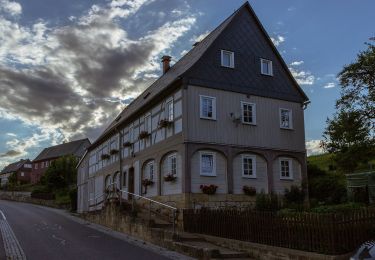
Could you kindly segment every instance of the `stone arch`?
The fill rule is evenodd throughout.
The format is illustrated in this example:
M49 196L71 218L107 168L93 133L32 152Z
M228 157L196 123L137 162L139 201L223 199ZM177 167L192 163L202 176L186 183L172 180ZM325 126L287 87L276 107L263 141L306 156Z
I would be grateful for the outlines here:
M121 185L120 182L120 172L118 171L116 171L113 175L112 179L114 184L116 188L116 189L120 190Z
M182 157L180 153L176 150L172 150L163 154L160 159L159 166L160 193L160 195L167 195L180 194L182 191ZM171 175L177 178L172 181L165 180L166 175ZM175 172L173 175L173 171L172 173L174 166Z
M108 189L112 182L112 178L110 174L108 174L107 176L106 174L104 185L105 185L104 190L108 190Z
M147 197L156 196L158 188L157 187L158 179L159 179L157 175L157 164L155 159L154 158L150 158L146 160L145 160L141 166L141 182L146 179L151 180L153 183L150 185L146 186L141 183L142 194L143 194Z
M233 194L243 194L243 186L249 186L255 188L258 194L263 191L267 193L269 189L268 178L268 173L267 158L263 154L255 152L248 150L242 150L242 151L235 153L232 160L233 184ZM254 176L249 176L243 175L243 159L247 154L254 159L253 163L254 167Z
M228 171L227 167L228 163L228 159L227 152L223 150L213 148L209 146L203 146L195 149L190 158L191 188L191 193L201 193L200 185L210 185L212 184L218 186L216 193L223 194L228 193ZM214 167L215 176L206 176L201 174L200 163L201 165L201 157L204 152L213 153L214 157Z

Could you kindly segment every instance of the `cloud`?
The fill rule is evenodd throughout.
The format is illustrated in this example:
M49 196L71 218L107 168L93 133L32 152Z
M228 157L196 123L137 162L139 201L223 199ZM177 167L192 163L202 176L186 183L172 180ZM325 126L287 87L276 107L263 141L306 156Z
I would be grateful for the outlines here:
M303 85L313 85L315 81L315 76L311 74L312 73L308 71L298 70L291 67L289 67L289 69L296 80L298 84Z
M330 82L328 83L324 86L322 87L326 89L333 88L336 86L334 82Z
M4 114L9 119L20 119L23 123L36 127L40 133L24 140L14 139L8 146L17 145L21 147L20 151L26 151L46 138L50 138L55 141L86 136L95 138L128 103L155 80L155 76L159 75L161 54L168 52L178 39L189 31L196 21L195 16L187 9L177 17L164 22L147 31L141 30L138 37L131 37L134 33L123 28L123 23L140 14L152 1L140 0L115 0L104 5L93 5L86 13L71 20L69 26L49 27L47 22L40 20L29 26L24 26L0 16L0 107L0 115ZM181 7L185 2L181 1Z
M6 0L0 0L0 11L3 11L10 14L10 15L15 16L20 15L22 12L22 7L18 2Z
M207 30L207 31L199 35L195 35L190 39L190 43L191 42L193 43L200 42L211 32Z
M6 135L11 137L15 137L18 136L14 133L6 133Z
M292 12L290 11L295 11L296 9L296 7L292 6L290 7L289 8L288 6L287 11Z
M323 148L321 148L321 140L309 140L311 141L307 141L306 144L307 155L309 156L311 155L315 155L324 153Z
M15 157L21 155L19 154L23 154L21 152L14 150L10 150L4 153L0 154L0 158L11 157Z
M279 46L281 43L285 42L285 37L284 37L280 35L279 35L277 36L275 37L277 38L271 37L271 39L272 41L275 46Z
M303 64L305 62L301 60L302 61L295 61L290 64L292 66L299 66Z

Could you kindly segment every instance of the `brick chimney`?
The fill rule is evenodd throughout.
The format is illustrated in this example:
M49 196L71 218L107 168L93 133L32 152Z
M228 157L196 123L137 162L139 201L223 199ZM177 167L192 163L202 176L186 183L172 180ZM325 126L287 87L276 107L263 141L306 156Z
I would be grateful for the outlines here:
M165 55L162 57L163 69L163 74L165 74L170 68L170 64L171 58L170 56Z

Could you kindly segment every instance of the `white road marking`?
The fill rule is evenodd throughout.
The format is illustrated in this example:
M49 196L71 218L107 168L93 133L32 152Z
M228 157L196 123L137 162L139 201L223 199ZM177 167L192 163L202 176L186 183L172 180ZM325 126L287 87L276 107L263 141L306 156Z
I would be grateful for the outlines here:
M4 214L0 209L1 216L2 214L3 219L0 219L0 229L3 240L5 252L7 259L18 260L26 260L26 256L17 239L12 229L8 223Z

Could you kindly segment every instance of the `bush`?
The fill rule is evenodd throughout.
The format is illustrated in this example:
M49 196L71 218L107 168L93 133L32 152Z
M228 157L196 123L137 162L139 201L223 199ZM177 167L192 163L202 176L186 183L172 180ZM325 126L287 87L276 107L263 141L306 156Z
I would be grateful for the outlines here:
M245 185L244 187L243 185L243 190L244 194L248 195L249 196L255 196L257 192L256 193L256 188L249 186Z
M75 188L69 191L70 204L71 206L71 211L76 211L77 209L77 188Z
M32 190L31 195L32 198L47 200L54 200L55 198L55 196L48 187L44 186L37 186Z
M210 185L200 185L200 188L204 194L211 195L215 194L218 187L218 186L212 184Z
M295 204L301 204L304 202L305 194L303 190L299 187L295 185L293 185L290 187L290 191L289 189L285 189L284 198L285 198L285 202L288 204L294 203Z
M281 204L277 195L273 193L269 194L264 194L266 193L262 192L261 193L256 195L256 210L265 211L276 211L280 209L281 208Z
M360 203L347 203L345 204L334 205L326 206L322 206L316 207L311 209L311 212L320 213L349 213L353 211L363 209L365 205Z

